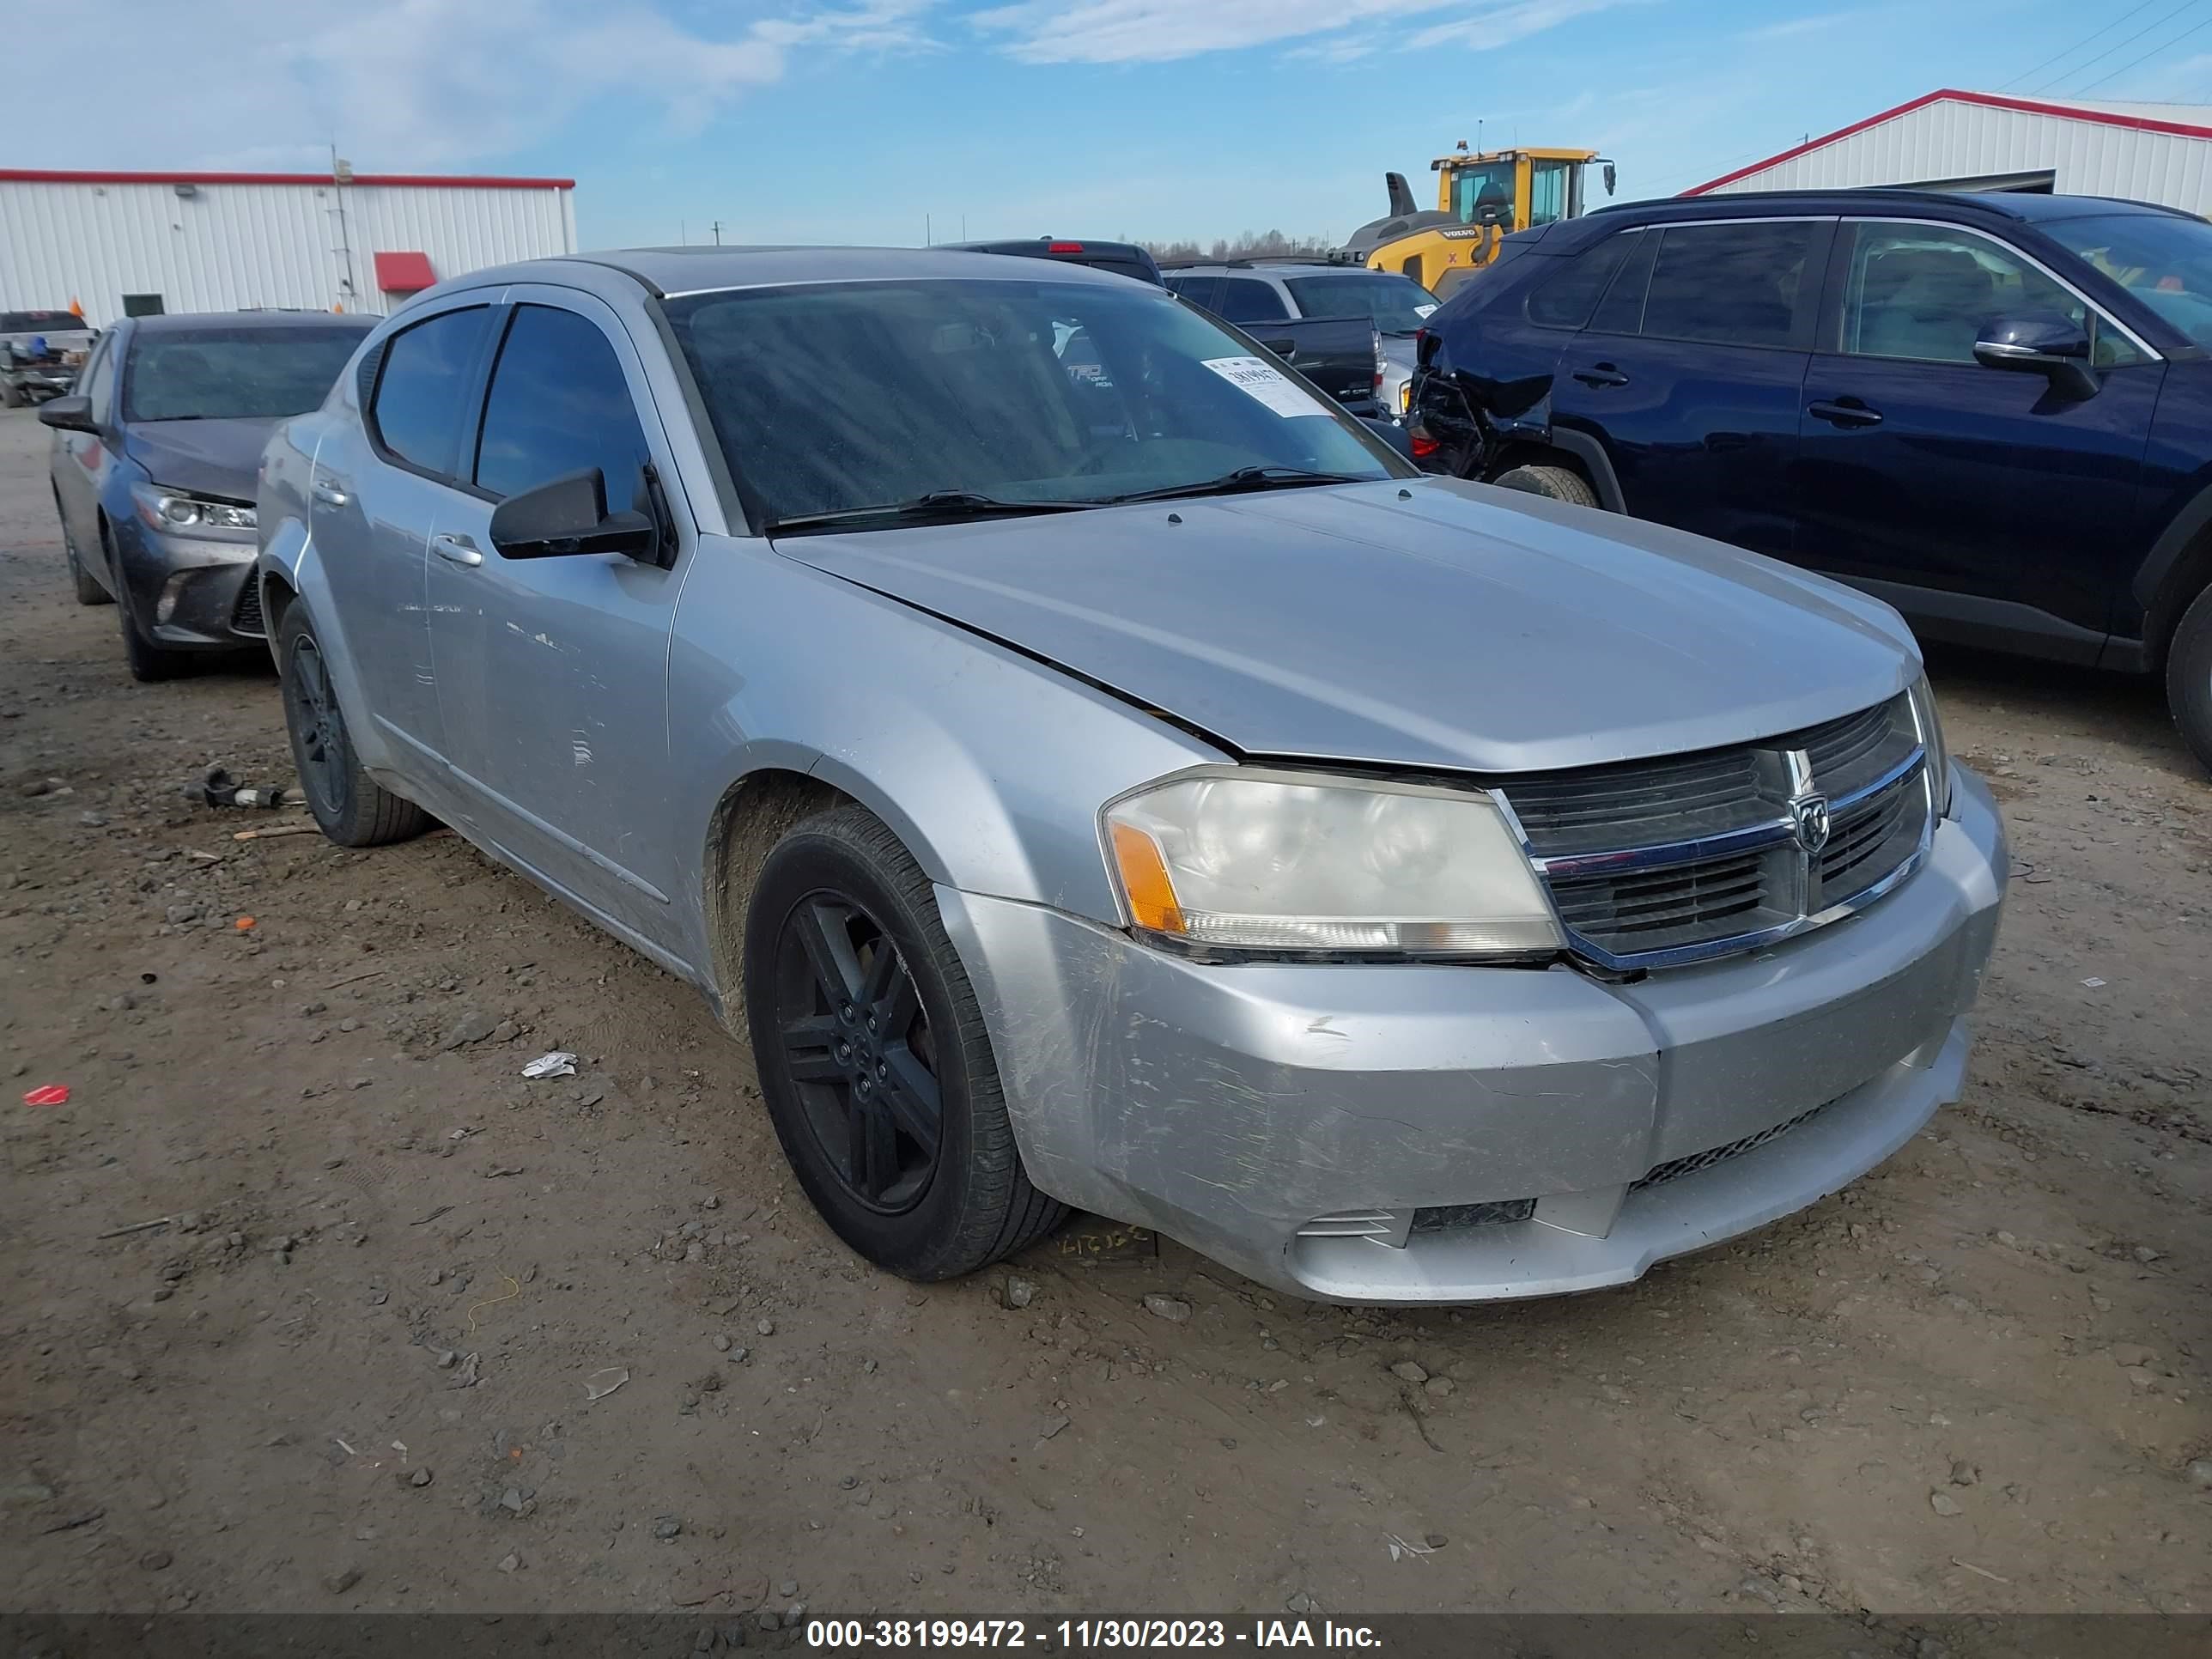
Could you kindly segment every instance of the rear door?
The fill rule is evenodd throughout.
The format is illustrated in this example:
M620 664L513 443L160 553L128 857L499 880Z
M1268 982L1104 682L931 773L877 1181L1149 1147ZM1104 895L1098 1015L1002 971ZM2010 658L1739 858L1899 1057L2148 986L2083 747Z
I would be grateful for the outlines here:
M1622 264L1591 320L1562 356L1553 391L1553 424L1589 435L1607 452L1627 513L1774 556L1790 553L1796 516L1789 482L1799 441L1799 408L1834 221L1826 218L1717 220L1649 228Z
M1833 259L1832 298L1803 391L1798 560L1868 588L1899 606L1925 632L2090 663L2101 650L2112 600L2136 556L2121 528L2132 522L2142 459L2166 366L2147 346L2023 251L1977 229L1927 221L1847 221ZM2094 396L2064 395L2043 375L1983 367L1973 356L1977 336L1996 319L2056 313L2080 324L2093 339Z
M368 720L441 787L445 744L426 616L426 551L428 537L467 501L458 477L462 430L481 381L494 308L482 295L458 299L391 337L362 366L368 379L362 422L335 424L319 447L310 487L312 536L368 702Z
M669 535L689 519L637 351L611 307L571 289L514 287L483 406L481 432L467 452L470 484L434 526L427 568L431 653L450 759L481 810L477 826L513 855L616 923L671 949L677 940L667 905L678 880L669 823L665 689L669 640L689 551L677 552L666 568L612 554L510 560L491 541L491 515L505 498L593 467L603 474L609 513L635 508L662 521Z

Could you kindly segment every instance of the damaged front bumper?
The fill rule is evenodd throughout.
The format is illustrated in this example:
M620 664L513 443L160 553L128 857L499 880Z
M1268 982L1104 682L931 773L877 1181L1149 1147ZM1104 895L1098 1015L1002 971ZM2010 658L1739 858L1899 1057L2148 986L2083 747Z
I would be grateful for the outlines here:
M1993 945L2008 863L2002 824L1984 788L1960 769L1954 806L1917 873L1869 910L1771 950L1615 985L1559 965L1547 969L1412 965L1201 964L1138 945L1125 934L1044 908L939 889L943 915L981 996L1025 1167L1039 1188L1084 1209L1152 1226L1267 1285L1321 1300L1443 1303L1555 1294L1632 1281L1656 1261L1721 1242L1808 1205L1884 1159L1960 1092L1967 1046L1965 1022Z

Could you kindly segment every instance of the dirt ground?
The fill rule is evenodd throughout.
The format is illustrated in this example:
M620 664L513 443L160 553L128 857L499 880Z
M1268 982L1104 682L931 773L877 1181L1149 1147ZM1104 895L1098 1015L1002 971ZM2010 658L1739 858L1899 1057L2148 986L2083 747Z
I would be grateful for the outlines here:
M1610 1293L1468 1311L1363 1312L1274 1297L1183 1250L1095 1264L1046 1247L971 1281L922 1290L864 1269L825 1231L788 1181L741 1051L690 992L449 835L359 855L308 835L235 842L261 819L206 810L185 792L214 761L258 781L289 775L273 678L252 665L143 688L124 673L113 611L70 601L37 424L14 410L0 417L0 1582L7 1605L33 1610L670 1610L761 1613L1516 1610L2212 1611L2212 800L2147 685L1975 658L1935 665L1953 745L2002 796L2019 859L1966 1098L1880 1170L1801 1216ZM523 1063L553 1047L583 1056L577 1078L526 1082ZM1189 1304L1179 1323L1146 1310L1154 1291ZM66 1085L66 1105L23 1104L43 1085Z

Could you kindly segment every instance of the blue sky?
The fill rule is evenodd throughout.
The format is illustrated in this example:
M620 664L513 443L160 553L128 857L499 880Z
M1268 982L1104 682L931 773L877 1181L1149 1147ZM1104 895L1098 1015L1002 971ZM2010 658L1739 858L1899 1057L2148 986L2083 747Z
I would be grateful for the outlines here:
M1403 170L1425 198L1428 161L1457 141L1589 145L1619 162L1622 197L1666 194L1941 86L2212 104L2212 0L1989 0L1793 5L1725 0L81 0L67 15L82 39L131 40L137 49L100 58L110 100L96 120L63 122L36 100L0 113L0 155L15 166L281 168L325 166L332 140L360 171L472 171L574 175L584 246L703 239L719 217L726 240L921 241L927 216L940 238L1029 234L1206 238L1267 228L1335 237L1382 210L1382 173Z

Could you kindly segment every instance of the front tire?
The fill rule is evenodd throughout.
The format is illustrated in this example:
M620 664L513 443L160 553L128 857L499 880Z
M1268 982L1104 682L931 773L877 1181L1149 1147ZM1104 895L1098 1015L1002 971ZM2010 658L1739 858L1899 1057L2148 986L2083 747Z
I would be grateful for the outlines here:
M1512 467L1492 481L1497 487L1540 495L1553 500L1579 506L1595 507L1600 504L1593 487L1580 474L1567 467L1547 465L1527 465Z
M1030 1183L1016 1148L997 1068L972 985L944 928L928 878L890 830L863 807L839 807L798 825L772 850L761 872L746 918L744 957L747 1015L755 1061L772 1123L803 1189L830 1226L858 1254L892 1273L922 1281L957 1278L1021 1249L1058 1226L1067 1211Z
M420 836L433 822L422 808L375 783L360 766L318 641L303 605L295 603L286 611L278 635L280 683L295 763L311 811L324 835L334 842L351 848L380 845Z
M126 666L133 679L144 684L171 680L188 672L191 665L191 654L164 648L152 642L141 628L134 614L127 582L124 579L109 537L104 526L101 532L102 552L108 569L116 584L117 611Z
M2184 614L2167 649L2166 688L2170 711L2184 739L2201 766L2212 772L2212 586L2197 596Z

